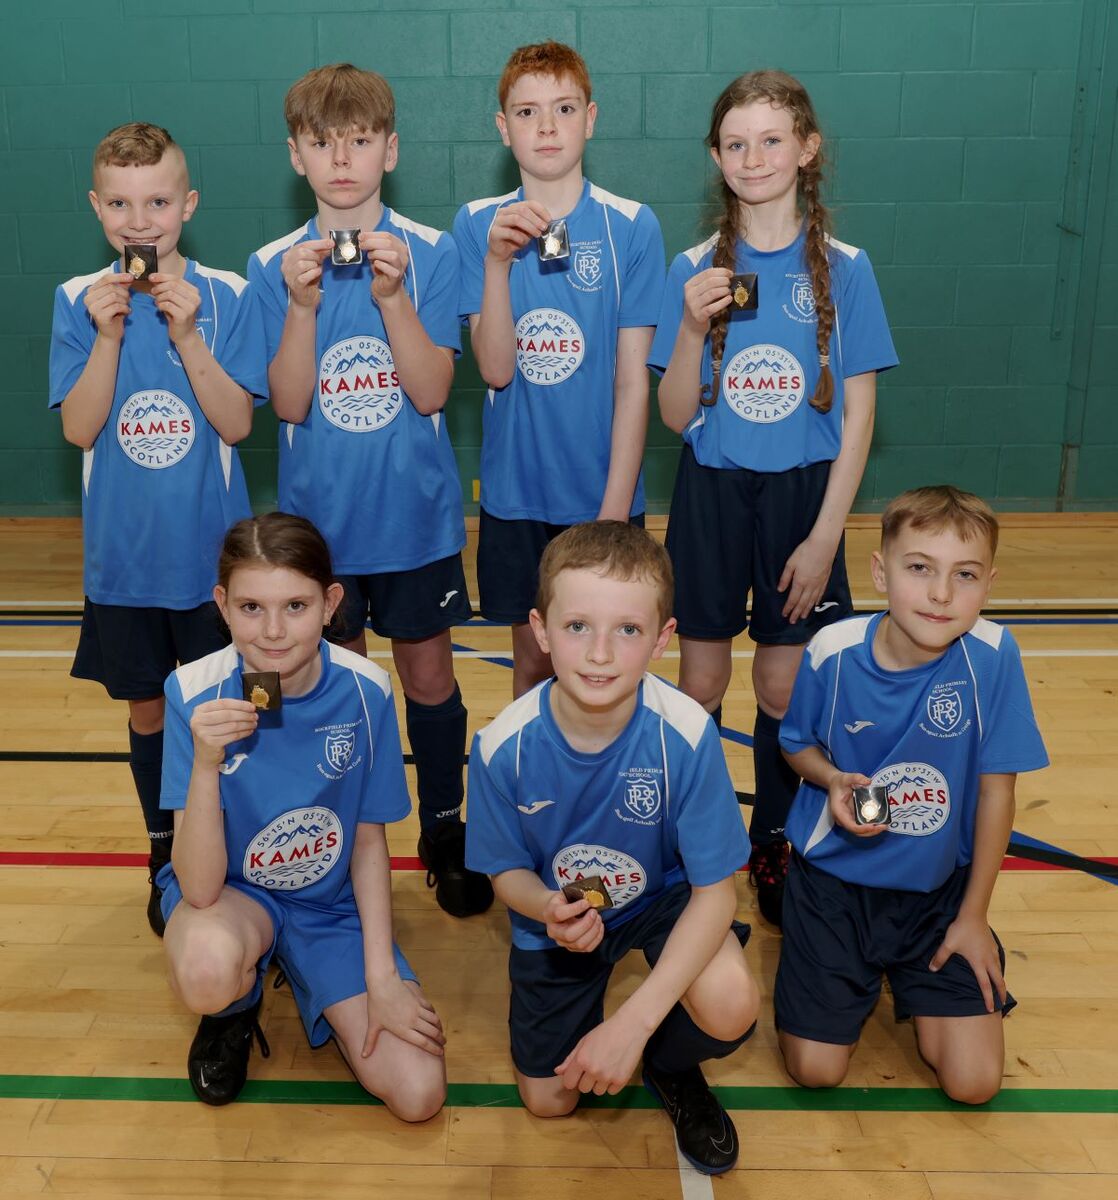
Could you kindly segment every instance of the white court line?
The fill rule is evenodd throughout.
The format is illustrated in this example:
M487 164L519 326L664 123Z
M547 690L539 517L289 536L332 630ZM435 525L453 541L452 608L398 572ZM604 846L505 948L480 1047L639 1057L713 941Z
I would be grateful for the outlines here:
M1020 649L1022 658L1105 658L1118 657L1118 648L1083 649L1079 648L1063 648L1059 649ZM31 659L72 658L74 652L70 650L0 650L0 659ZM512 658L511 649L452 651L454 659L471 659ZM370 650L367 657L378 659L391 659L391 650ZM752 651L732 651L732 657L736 659L751 659L754 655ZM662 658L680 658L680 651L664 651Z
M685 1159L676 1143L678 1167L683 1200L713 1200L714 1195L711 1177L700 1172Z

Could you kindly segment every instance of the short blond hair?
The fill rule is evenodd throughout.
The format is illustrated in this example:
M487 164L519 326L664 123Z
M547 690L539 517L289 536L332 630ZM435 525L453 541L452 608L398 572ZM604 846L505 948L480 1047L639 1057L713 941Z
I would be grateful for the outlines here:
M499 105L503 111L511 88L524 76L529 74L553 77L558 80L566 76L582 91L587 102L591 100L591 82L585 61L571 46L554 41L521 46L513 52L505 66L498 85Z
M347 63L337 63L313 69L294 83L286 94L284 105L285 119L292 139L304 131L319 136L332 131L355 129L390 135L394 131L395 103L391 87L383 76Z
M618 520L602 520L575 525L565 530L548 544L541 559L536 607L545 618L554 594L555 578L564 570L590 570L611 578L628 581L636 580L650 584L656 589L659 618L661 626L672 616L674 593L674 577L670 559L663 545L640 527Z
M156 166L170 152L176 152L181 158L185 167L185 155L166 129L154 124L143 122L130 122L110 130L97 145L94 151L92 169L95 178L100 167L107 166Z
M983 540L987 543L992 561L998 545L999 527L997 516L988 504L978 496L949 485L935 485L908 490L892 500L883 513L881 520L881 543L882 549L906 527L937 532L949 528L965 541Z

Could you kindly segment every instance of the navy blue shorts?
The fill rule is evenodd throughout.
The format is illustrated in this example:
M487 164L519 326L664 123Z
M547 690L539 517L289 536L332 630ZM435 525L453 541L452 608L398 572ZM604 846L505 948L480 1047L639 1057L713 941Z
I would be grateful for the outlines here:
M308 1039L314 1048L323 1044L335 1033L323 1014L329 1006L367 991L364 969L364 953L360 918L354 901L330 910L296 902L285 903L260 887L237 880L226 879L226 886L245 894L268 912L274 932L272 944L258 962L258 975L262 978L273 956L278 960L289 980ZM183 896L170 863L158 873L157 884L164 890L160 908L167 921ZM416 981L416 976L397 945L393 942L394 963L401 979Z
M879 1000L882 976L889 978L898 1022L914 1016L953 1017L985 1015L987 1011L976 977L966 960L955 954L934 974L927 968L961 906L970 868L958 868L938 890L922 893L850 884L820 869L793 852L784 895L782 946L773 997L777 1028L793 1036L824 1043L850 1045L858 1042L863 1024ZM995 990L994 1003L1006 1015L1017 1002L1009 995L1003 1008ZM995 934L1003 973L1006 955Z
M655 966L667 940L691 896L691 886L685 883L669 888L631 920L607 930L599 946L588 955L563 949L525 950L512 946L509 961L511 987L509 1021L512 1058L518 1070L527 1077L548 1078L585 1035L603 1021L605 991L614 966L632 949L641 949L649 966ZM735 920L730 927L743 947L750 936L750 925Z
M809 536L822 504L831 466L829 461L774 473L705 467L697 463L689 445L683 445L672 500L665 543L672 560L675 577L675 612L680 636L707 639L731 639L748 627L750 639L760 644L805 645L818 630L853 613L846 573L843 538L840 542L825 591L809 617L791 625L781 614L788 595L776 590L790 553Z
M526 519L507 520L495 517L482 508L480 512L477 569L481 613L486 620L512 624L526 623L537 599L539 562L548 543L570 526ZM644 528L644 513L630 518L630 523Z
M192 662L224 647L231 640L216 605L211 601L191 610L175 610L157 607L133 607L96 604L86 597L78 645L70 676L101 682L112 699L137 701L162 697L165 679L178 665Z
M339 575L336 580L343 585L345 594L328 635L331 641L343 643L351 641L361 634L367 619L378 636L404 640L423 640L469 620L472 614L460 552L410 570L363 575Z

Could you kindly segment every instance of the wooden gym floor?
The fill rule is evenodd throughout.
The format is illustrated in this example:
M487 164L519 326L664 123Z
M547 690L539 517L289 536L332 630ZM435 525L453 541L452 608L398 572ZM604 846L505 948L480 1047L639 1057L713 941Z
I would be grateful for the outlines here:
M753 1042L708 1072L738 1124L743 1147L737 1171L713 1183L679 1166L669 1123L638 1086L556 1123L531 1118L517 1105L505 1040L507 919L501 910L461 923L440 912L415 866L415 817L390 829L398 937L448 1027L449 1102L440 1116L411 1128L359 1095L334 1047L309 1051L288 990L267 990L263 1017L273 1056L252 1058L250 1082L239 1104L210 1110L190 1098L183 1064L196 1021L175 1002L164 979L160 946L146 926L142 828L127 766L124 706L68 675L80 610L80 528L75 520L0 520L0 1196L250 1198L505 1197L736 1197L913 1200L1110 1199L1118 1187L1118 810L1113 793L1118 712L1118 517L1078 516L1006 518L991 616L1008 621L1019 641L1052 768L1019 780L1016 832L993 902L993 920L1009 951L1009 979L1021 1005L1007 1025L1007 1077L1001 1097L980 1111L944 1102L914 1050L911 1027L894 1025L888 996L870 1020L845 1087L815 1094L793 1089L781 1069L771 1018L771 991L780 938L758 920L748 883L739 877L740 913L755 924L747 953L767 1000ZM509 631L474 623L453 632L473 732L510 699ZM748 641L742 640L725 709L726 748L736 786L753 787L746 737L752 721ZM854 519L847 556L856 599L873 606L867 566L877 521ZM626 961L615 975L615 997L640 981L638 964ZM389 666L386 647L371 637L370 650ZM668 657L660 670L674 679L678 660Z

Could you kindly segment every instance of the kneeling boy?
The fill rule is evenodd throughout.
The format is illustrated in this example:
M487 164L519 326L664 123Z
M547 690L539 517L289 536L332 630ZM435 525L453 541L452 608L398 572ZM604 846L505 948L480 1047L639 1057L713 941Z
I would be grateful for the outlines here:
M510 910L513 944L510 955L512 1052L522 1101L537 1116L564 1116L576 1108L580 1092L616 1093L626 1084L643 1054L644 1081L672 1116L681 1152L701 1171L714 1174L730 1169L737 1157L737 1132L703 1078L699 1062L728 1055L751 1034L758 1008L758 993L741 951L750 929L735 920L734 872L748 859L749 845L714 724L698 704L645 670L661 655L673 631L671 566L663 547L642 530L618 520L574 526L551 541L541 561L539 598L530 620L542 652L549 654L556 674L517 700L476 736L470 759L467 864L493 876L494 889ZM653 970L633 995L603 1021L603 996L614 965L632 948L641 948ZM563 889L597 875L602 884L590 898L569 899Z
M789 1074L806 1086L836 1086L845 1075L863 1023L878 1000L883 972L890 980L898 1020L913 1016L919 1049L949 1097L980 1104L999 1092L1004 1062L1003 1017L1014 1004L1003 979L1005 953L987 922L987 909L1013 824L1015 773L1044 767L1048 759L1034 718L1018 649L1009 631L979 616L996 573L997 518L979 497L941 486L916 489L897 497L883 513L881 550L872 557L873 582L888 599L888 611L831 625L809 643L781 729L781 748L803 781L787 824L793 855L784 902L784 935L774 1000L781 1047ZM889 824L857 824L852 789L874 784L887 789Z

